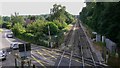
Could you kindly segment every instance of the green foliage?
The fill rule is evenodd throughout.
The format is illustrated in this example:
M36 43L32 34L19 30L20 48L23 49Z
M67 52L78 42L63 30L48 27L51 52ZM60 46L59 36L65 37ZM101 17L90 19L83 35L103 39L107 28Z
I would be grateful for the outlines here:
M11 29L11 23L9 22L7 22L6 27L7 29Z
M28 19L33 20L37 19L35 18L37 17L33 15L29 15L28 18Z
M80 14L80 18L83 23L85 23L95 31L103 35L107 36L107 38L109 38L113 41L117 43L120 48L120 35L119 31L120 29L120 25L119 27L120 23L119 24L120 20L120 9L119 11L120 7L120 2L109 3L105 2L106 3L101 2L97 3L99 2L95 3L94 2L92 3L87 3L86 2L87 6L83 8L82 12Z
M16 37L28 42L29 42L43 46L48 46L48 41L52 41L54 45L56 41L56 45L57 44L55 47L61 44L64 38L64 33L63 35L64 31L63 29L68 26L66 25L72 23L73 23L74 19L74 17L72 15L65 11L65 6L58 5L54 5L51 11L50 17L49 15L30 15L20 16L19 13L16 13L10 17L11 20L9 21L8 17L3 17L4 21L11 22L9 23L5 23L6 27L12 28L12 30L14 34ZM49 39L49 30L50 32L51 39ZM55 37L56 35L57 37L57 38ZM27 22L24 21L26 20Z
M4 16L2 17L3 21L11 22L10 21L10 17L6 16Z
M17 23L13 26L12 30L15 36L18 35L25 33L26 31L22 24L18 23Z
M0 26L2 26L3 22L2 21L2 17L0 15Z
M19 22L19 23L23 24L24 22L24 18L21 16L18 15L20 14L15 12L15 15L11 15L11 22L13 27L15 24Z
M4 28L10 29L11 28L10 17L6 16L1 17L0 15L0 25L3 29Z
M43 20L44 20L46 19L42 16L36 16L36 19Z
M28 30L26 31L34 34L37 32L43 32L43 28L45 24L45 22L41 20L37 20L37 21L30 24L28 24L26 29Z
M47 18L47 20L52 21L57 20L61 23L67 22L65 23L69 24L74 22L74 17L66 11L66 7L64 6L59 5L55 4L54 4L52 9L50 10L51 12L50 16Z
M54 20L53 22L57 25L60 30L66 27L67 25L65 22L61 23L60 24L59 20Z
M11 23L9 22L2 21L2 25L1 23L2 28L5 28L10 29L11 27Z
M70 24L74 22L75 20L73 16L67 12L65 12L66 17L66 21L64 21L68 24Z
M56 35L58 32L58 26L52 22L49 22L45 24L44 28L44 32L46 35L50 35L48 34L48 30L50 30L50 34L52 35Z

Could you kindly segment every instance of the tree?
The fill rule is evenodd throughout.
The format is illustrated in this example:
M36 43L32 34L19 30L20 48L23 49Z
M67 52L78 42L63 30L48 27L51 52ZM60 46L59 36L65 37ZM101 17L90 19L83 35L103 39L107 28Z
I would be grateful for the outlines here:
M90 27L95 31L102 35L104 35L108 38L117 43L118 46L119 48L120 46L119 47L120 44L119 40L120 41L119 37L120 37L119 31L120 29L120 25L119 27L120 23L119 24L120 20L120 9L119 11L120 7L120 2L112 3L107 3L99 2L101 3L96 2L98 3L92 2L94 3L87 3L86 8L85 6L82 10L82 12L80 12L80 18L82 22L86 24Z
M6 16L4 16L2 17L3 21L10 22L10 17Z
M24 24L24 22L25 22L23 17L18 15L20 14L15 12L15 15L11 15L11 19L12 27L16 24L14 23L18 23L18 22L22 24Z
M0 27L2 27L2 22L3 24L2 20L2 17L0 15Z
M48 44L49 35L48 32L50 29L50 34L52 39L50 40L54 41L52 40L56 37L54 36L59 36L59 38L62 38L64 32L63 27L64 29L67 25L68 24L72 23L74 18L73 17L72 15L67 12L66 13L66 9L65 6L63 6L55 4L51 10L51 14L49 15L36 15L32 16L34 15L24 16L20 16L19 13L15 13L14 15L11 15L12 28L13 32L15 35L17 37L23 40L31 42L37 44L46 46L46 44ZM31 23L27 23L27 25L22 24L24 23L24 18L29 20L26 20ZM48 27L49 25L49 29Z
M43 28L45 24L45 21L41 20L35 20L37 21L30 24L28 24L26 29L28 30L26 31L34 34L37 32L43 32Z
M52 22L47 22L49 23L46 23L43 29L44 29L44 33L47 35L49 35L48 32L48 30L50 30L50 34L52 35L56 35L58 32L58 26L56 25ZM49 25L49 29L48 28Z
M13 32L15 36L18 35L25 33L26 31L22 24L20 23L15 23L15 24L12 29Z
M57 20L61 23L65 24L65 23L69 24L74 22L74 17L66 11L66 7L61 5L54 4L52 9L50 9L50 13L51 13L49 17L47 19L48 21L52 21Z
M61 22L60 24L59 20L54 20L53 22L57 25L59 29L62 29L63 28Z

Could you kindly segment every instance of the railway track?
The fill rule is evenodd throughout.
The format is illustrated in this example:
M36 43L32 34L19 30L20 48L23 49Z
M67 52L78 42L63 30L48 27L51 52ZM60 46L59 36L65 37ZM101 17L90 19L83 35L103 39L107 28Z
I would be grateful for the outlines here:
M91 67L96 68L97 68L97 66L101 67L102 68L106 66L103 64L99 64L99 62L96 62L93 56L93 54L90 47L85 35L79 23L77 22L72 28L65 39L64 45L66 46L64 47L63 51L57 51L61 53L61 56L59 61L57 65L57 68L59 68L60 67L63 60L64 60L64 56L67 55L68 55L69 60L67 61L69 62L67 66L69 66L69 68L72 66L72 61L75 57L76 58L80 61L82 61L82 67L85 68L86 64L89 64ZM76 47L75 49L76 46L79 47L80 55L75 54ZM70 49L67 49L68 48Z
M79 44L81 56L82 57L83 67L84 68L86 66L84 64L86 63L91 65L96 68L96 65L95 60L90 49L89 44L87 41L87 40L82 28L81 28L80 24L78 24L79 30ZM84 57L85 58L92 60L92 62L85 61Z
M107 66L106 64L99 63L99 62L95 60L95 57L93 52L92 51L91 46L90 48L90 43L89 43L85 34L84 33L83 29L81 27L80 22L78 26L79 26L79 36L80 34L79 38L80 36L79 41L79 48L80 46L82 57L81 55L83 62L84 63L86 63L92 65L93 68L97 68L98 67L103 68ZM89 55L84 55L87 54ZM84 64L82 65L84 66Z
M65 55L69 53L69 58L68 56L69 60L69 63L68 64L69 68L71 67L73 55L74 55L74 49L75 51L73 44L77 44L76 43L74 39L75 39L74 35L75 37L75 32L76 24L75 24L70 31L66 38L64 44L65 42L65 46L62 54L60 58L60 60L57 66L57 68L59 68L60 65ZM69 48L69 49L68 50L68 48Z

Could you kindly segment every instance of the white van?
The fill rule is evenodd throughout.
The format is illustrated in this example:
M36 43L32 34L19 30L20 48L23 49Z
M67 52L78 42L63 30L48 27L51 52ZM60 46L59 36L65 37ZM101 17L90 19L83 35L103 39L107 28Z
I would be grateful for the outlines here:
M17 50L19 48L18 45L23 43L18 42L14 42L10 44L10 49Z

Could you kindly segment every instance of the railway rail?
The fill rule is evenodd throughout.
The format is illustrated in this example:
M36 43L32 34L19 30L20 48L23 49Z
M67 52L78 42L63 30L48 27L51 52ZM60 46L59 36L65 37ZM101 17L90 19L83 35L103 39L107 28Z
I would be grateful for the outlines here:
M85 68L86 64L88 64L93 67L96 68L97 68L97 66L101 67L102 68L106 67L108 65L103 64L99 64L99 62L95 61L93 54L93 52L92 52L88 42L84 33L83 30L78 22L72 27L72 28L65 39L64 45L66 46L64 47L63 51L56 51L58 52L62 53L61 54L60 60L59 61L57 67L58 68L60 67L62 62L64 59L63 59L65 55L68 55L69 57L68 56L69 60L69 65L68 63L69 68L71 67L72 62L71 62L73 58L76 58L80 61L82 61L82 67ZM78 46L79 47L80 55L75 54L75 46ZM68 46L71 45L71 47ZM69 48L68 50L66 49Z
M62 54L60 58L60 60L57 66L57 68L59 68L60 65L61 64L61 62L63 60L63 57L64 57L65 53L67 53L67 52L70 53L70 56L69 57L70 59L69 59L69 63L68 66L69 66L69 68L71 67L71 61L72 61L72 57L74 53L74 48L72 48L73 46L72 46L74 44L75 40L73 39L74 38L74 34L76 33L74 31L76 26L76 24L75 24L70 31L65 40L65 46ZM65 50L70 47L71 51L69 49L68 50ZM71 46L71 47L70 46Z

